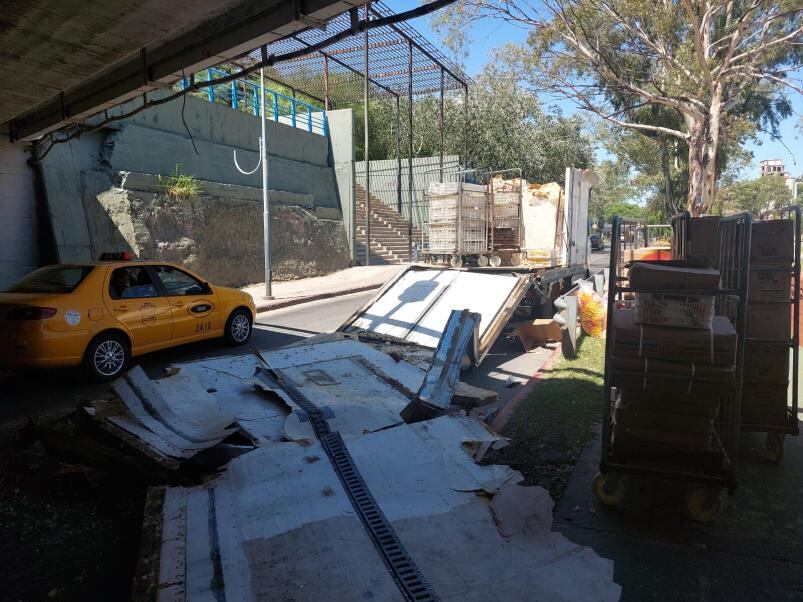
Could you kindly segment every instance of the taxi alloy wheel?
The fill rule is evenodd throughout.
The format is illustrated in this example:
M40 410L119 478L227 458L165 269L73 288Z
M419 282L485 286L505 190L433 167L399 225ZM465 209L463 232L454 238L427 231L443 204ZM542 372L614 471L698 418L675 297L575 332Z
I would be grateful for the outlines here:
M240 345L246 343L250 336L252 328L251 319L246 310L239 309L232 313L228 321L226 332L226 337L229 343L235 345Z
M127 342L121 337L113 333L101 335L93 341L87 351L87 366L91 375L97 380L105 381L114 379L123 372L130 358Z

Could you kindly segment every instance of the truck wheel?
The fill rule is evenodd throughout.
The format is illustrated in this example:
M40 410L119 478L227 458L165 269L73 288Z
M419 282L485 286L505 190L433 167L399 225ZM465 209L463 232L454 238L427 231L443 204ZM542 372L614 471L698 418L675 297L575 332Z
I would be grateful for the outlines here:
M123 373L130 360L130 352L129 343L123 335L114 332L100 333L89 345L84 356L84 367L87 373L92 380L103 382L111 381Z
M246 309L240 308L232 312L229 317L226 324L224 338L228 344L236 346L245 344L250 338L252 330L252 319L250 313Z
M450 257L449 261L450 265L454 268L458 268L462 266L463 262L462 257L459 255L454 255Z

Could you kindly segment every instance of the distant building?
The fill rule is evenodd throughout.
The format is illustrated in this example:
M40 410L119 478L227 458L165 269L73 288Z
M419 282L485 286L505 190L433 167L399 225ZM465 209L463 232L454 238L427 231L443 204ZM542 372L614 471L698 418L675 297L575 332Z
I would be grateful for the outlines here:
M785 165L782 159L769 159L760 161L760 175L761 177L773 175L779 175L785 178L789 176L789 172L786 170Z
M782 159L770 159L760 161L760 177L771 176L779 176L783 178L786 185L796 199L795 178L788 172Z

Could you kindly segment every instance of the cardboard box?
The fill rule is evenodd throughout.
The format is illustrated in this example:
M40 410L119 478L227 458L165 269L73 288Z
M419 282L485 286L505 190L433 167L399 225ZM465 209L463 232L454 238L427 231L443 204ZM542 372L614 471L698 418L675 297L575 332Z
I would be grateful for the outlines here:
M560 342L562 339L562 328L552 319L537 319L529 323L521 324L516 327L514 333L520 340L525 351L529 351L536 347L541 346L549 342Z
M690 219L687 246L687 252L686 259L711 266L716 265L717 247L717 231L720 218L717 216L707 216L703 217Z
M672 289L715 289L719 287L720 275L718 270L711 268L701 268L680 266L677 261L670 264L660 262L637 262L632 265L629 272L630 287L646 291Z
M687 416L666 412L656 412L640 410L625 407L621 407L617 404L614 414L614 424L626 428L656 430L686 434L710 436L713 431L713 422L710 418L695 416Z
M652 445L665 446L687 450L711 450L711 435L702 435L691 433L683 433L668 431L660 429L653 429L626 427L619 425L615 425L613 430L614 448L617 452L626 449L631 451L641 445Z
M741 423L753 425L784 426L788 425L788 383L779 386L762 383L745 382L743 386L741 409Z
M614 381L621 387L627 387L630 392L639 391L643 394L657 394L679 396L696 396L702 399L708 398L717 399L732 389L735 383L735 365L719 366L708 364L698 364L691 362L672 362L642 358L621 357L613 356L611 360L614 371Z
M790 302L792 293L791 288L791 270L786 266L769 267L765 264L759 264L751 267L748 284L748 302L754 303Z
M791 350L789 347L776 345L751 342L747 342L745 346L743 377L745 381L751 381L760 382L772 385L781 385L788 382L790 369L790 354Z
M747 303L747 320L746 337L751 338L759 338L772 340L783 341L791 339L791 316L792 310L789 303L779 303L761 304Z
M635 319L635 311L631 308L615 309L613 316L613 356L644 358L668 361L681 361L729 366L735 364L736 344L736 331L730 322L724 316L714 316L711 330L675 328L638 324Z
M751 240L751 265L762 263L792 265L794 258L794 224L792 220L771 220L753 222Z
M679 393L667 390L655 391L644 391L638 386L631 388L620 384L620 400L618 404L622 407L646 411L675 413L681 415L703 417L712 419L717 416L722 401L728 394L712 395L703 395L696 392L688 393L684 391Z

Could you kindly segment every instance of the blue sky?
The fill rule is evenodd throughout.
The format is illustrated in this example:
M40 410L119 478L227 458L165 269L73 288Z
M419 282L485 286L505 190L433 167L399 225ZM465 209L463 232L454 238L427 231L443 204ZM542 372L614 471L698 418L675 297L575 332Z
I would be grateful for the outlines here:
M784 161L788 170L795 176L803 175L803 131L796 127L799 119L799 115L803 115L803 98L797 96L793 101L794 108L798 115L794 115L781 125L781 143L766 135L761 136L758 144L751 144L747 147L753 154L753 165L742 174L743 179L751 179L758 176L758 162L763 159L780 158ZM486 19L472 25L470 52L464 67L469 75L476 75L492 57L493 50L509 42L522 43L526 41L527 32L521 28L496 19ZM427 16L413 21L410 23L448 56L448 52L441 43L437 34L432 31ZM386 4L396 13L421 5L419 0L385 0ZM569 114L576 111L570 103L560 103L561 109Z

